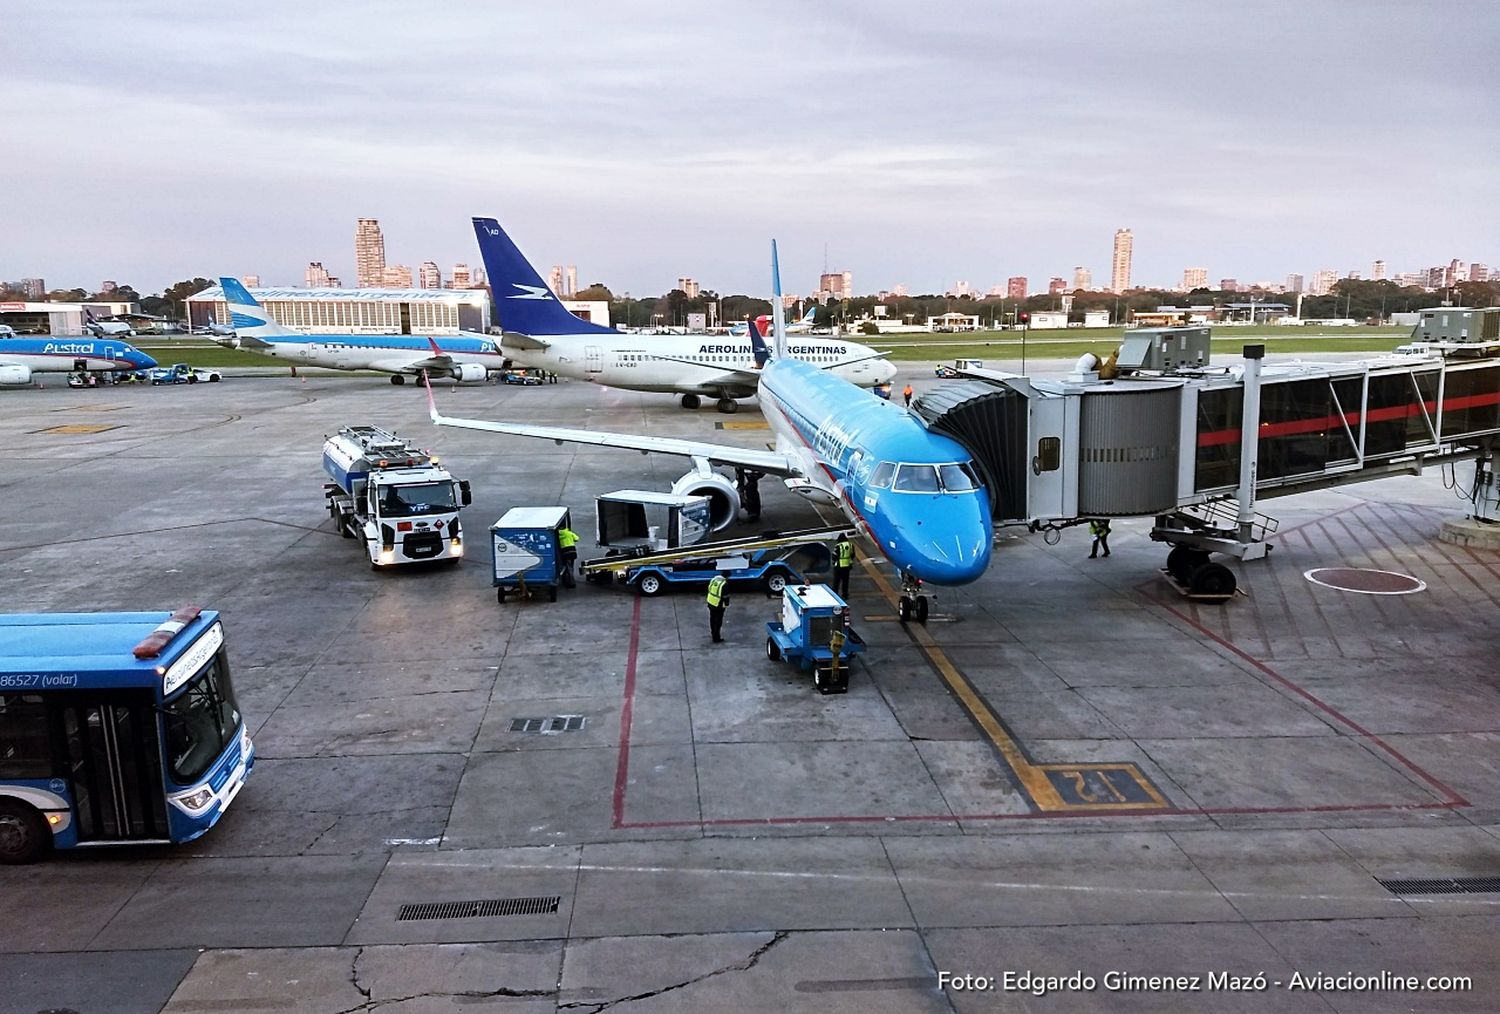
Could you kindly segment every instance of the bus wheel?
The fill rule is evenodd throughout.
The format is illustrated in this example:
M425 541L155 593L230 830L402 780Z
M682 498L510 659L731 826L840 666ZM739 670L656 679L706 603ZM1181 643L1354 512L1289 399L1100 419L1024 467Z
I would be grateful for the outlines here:
M0 863L9 864L28 863L38 858L50 843L49 829L39 813L29 805L11 800L0 800Z

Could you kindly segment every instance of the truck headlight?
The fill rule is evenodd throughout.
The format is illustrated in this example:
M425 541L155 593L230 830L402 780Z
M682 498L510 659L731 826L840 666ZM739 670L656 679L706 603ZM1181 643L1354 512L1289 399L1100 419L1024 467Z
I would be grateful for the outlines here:
M463 548L462 541L456 538L451 540L450 539L451 552L454 557L461 557L463 554Z
M394 560L394 552L393 548L382 548L379 557L379 564L384 565L391 564Z

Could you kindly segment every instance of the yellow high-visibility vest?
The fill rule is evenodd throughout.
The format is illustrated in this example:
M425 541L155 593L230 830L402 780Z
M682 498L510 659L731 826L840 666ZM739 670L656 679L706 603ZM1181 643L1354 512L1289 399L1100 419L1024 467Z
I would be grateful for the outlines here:
M565 549L574 546L579 540L579 536L569 528L559 528L557 533L560 547Z
M852 567L853 558L854 552L852 544L847 540L842 540L835 545L835 565L840 568L848 568Z
M711 607L720 607L723 603L727 580L723 575L717 575L709 583L707 591L707 604Z

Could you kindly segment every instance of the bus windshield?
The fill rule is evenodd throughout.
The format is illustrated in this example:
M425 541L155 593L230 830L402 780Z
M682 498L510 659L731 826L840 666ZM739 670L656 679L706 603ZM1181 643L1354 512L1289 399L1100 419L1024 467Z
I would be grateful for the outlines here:
M380 500L380 515L389 518L409 517L435 513L451 512L457 509L452 482L442 481L399 486L393 485L381 487Z
M221 650L211 662L162 708L166 725L167 752L171 779L180 784L190 784L203 776L232 740L240 726L240 715L231 684L225 655Z

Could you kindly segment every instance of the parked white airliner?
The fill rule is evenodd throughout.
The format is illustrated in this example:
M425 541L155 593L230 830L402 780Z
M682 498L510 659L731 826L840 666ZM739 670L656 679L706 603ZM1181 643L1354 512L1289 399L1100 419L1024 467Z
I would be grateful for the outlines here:
M566 310L494 218L474 218L473 223L503 329L500 346L507 357L522 366L550 370L564 376L628 390L678 394L684 408L696 409L704 397L714 398L721 413L737 412L737 400L755 396L761 378L749 337L626 334L582 320ZM787 355L802 360L860 387L872 388L889 383L897 371L883 353L854 342L830 338L804 338L786 348Z

